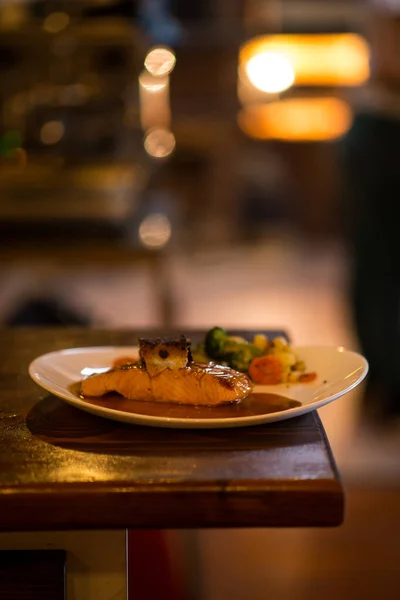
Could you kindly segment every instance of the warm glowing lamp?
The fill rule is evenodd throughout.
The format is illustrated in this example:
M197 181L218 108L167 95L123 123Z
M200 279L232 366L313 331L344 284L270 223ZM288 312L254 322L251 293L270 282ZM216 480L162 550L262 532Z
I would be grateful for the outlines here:
M287 90L293 83L295 78L293 68L289 60L281 54L273 52L262 52L251 57L246 64L246 71L248 78L254 87L263 92L272 93L278 93Z
M242 46L239 57L239 74L244 70L251 83L259 90L270 91L265 84L268 79L275 92L283 91L295 81L296 85L317 86L358 86L366 82L370 75L370 52L369 47L365 39L357 34L347 33L343 34L284 34L256 37ZM266 62L268 57L273 56L276 64L279 56L282 65L280 69L268 69ZM281 77L286 83L290 81L290 68L293 75L293 81L285 86L274 85Z
M350 128L353 116L351 109L347 103L337 98L329 97L321 98L301 98L285 99L277 102L249 105L240 111L238 117L238 123L243 132L250 137L261 140L272 139L290 141L325 141L332 140L342 137Z

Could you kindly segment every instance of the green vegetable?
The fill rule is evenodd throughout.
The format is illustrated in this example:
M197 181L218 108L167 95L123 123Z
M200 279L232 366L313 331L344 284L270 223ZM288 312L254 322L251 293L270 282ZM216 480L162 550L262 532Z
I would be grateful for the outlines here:
M248 343L246 344L238 344L236 349L234 353L229 356L228 362L229 366L239 371L246 373L252 360L263 355L263 351L252 343Z
M220 327L214 327L208 331L205 338L205 350L208 356L212 359L216 360L224 357L225 353L225 348L229 339L226 330Z
M207 354L211 359L219 362L223 362L232 368L242 372L247 372L252 359L262 355L263 351L255 345L244 340L233 336L229 336L226 330L220 327L214 327L207 332L205 339L204 347Z

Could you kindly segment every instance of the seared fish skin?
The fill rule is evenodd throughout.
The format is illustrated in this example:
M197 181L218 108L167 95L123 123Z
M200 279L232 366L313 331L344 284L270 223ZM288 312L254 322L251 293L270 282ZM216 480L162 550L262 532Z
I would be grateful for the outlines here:
M81 382L81 394L85 397L99 397L111 392L116 392L129 399L143 401L213 406L239 401L249 395L253 389L253 385L246 375L233 370L227 367L211 364L207 365L192 364L186 367L173 370L167 367L152 376L139 362L135 365L128 365L111 369L107 372L90 376Z

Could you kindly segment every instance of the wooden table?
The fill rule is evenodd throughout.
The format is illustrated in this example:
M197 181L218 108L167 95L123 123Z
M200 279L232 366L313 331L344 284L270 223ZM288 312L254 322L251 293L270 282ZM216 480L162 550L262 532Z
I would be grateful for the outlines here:
M32 382L28 374L28 365L35 357L50 351L72 347L103 345L135 345L139 333L132 331L96 331L80 329L18 329L1 331L0 354L0 531L7 532L92 530L148 528L167 529L175 528L274 527L338 526L344 517L344 496L341 483L323 427L316 412L278 423L237 429L203 430L177 430L128 425L107 420L81 412L49 394ZM187 332L195 340L197 332Z

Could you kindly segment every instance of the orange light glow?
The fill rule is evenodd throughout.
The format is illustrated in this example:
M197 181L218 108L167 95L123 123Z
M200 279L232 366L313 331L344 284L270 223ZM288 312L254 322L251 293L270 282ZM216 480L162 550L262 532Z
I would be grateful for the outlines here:
M145 71L143 71L139 77L139 84L141 88L143 88L149 92L153 92L156 93L168 87L169 83L169 77L156 77Z
M370 75L370 54L369 47L365 39L358 35L349 33L350 34L297 34L262 36L255 38L241 47L239 58L239 71L247 71L256 56L272 54L279 55L289 63L293 70L296 85L337 86L357 86L366 82Z
M353 116L349 105L340 99L327 97L325 98L304 98L286 99L281 101L264 104L250 105L240 111L238 117L238 123L243 132L250 137L257 139L269 139L293 141L320 141L337 139L343 136L350 128Z
M171 119L171 113L169 93L169 76L161 77L156 77L152 75L147 71L143 71L139 78L140 117L141 126L144 131L157 127L169 128Z
M163 128L154 128L147 133L144 142L144 148L149 155L155 158L165 158L171 154L175 148L176 142L175 137L171 131Z

